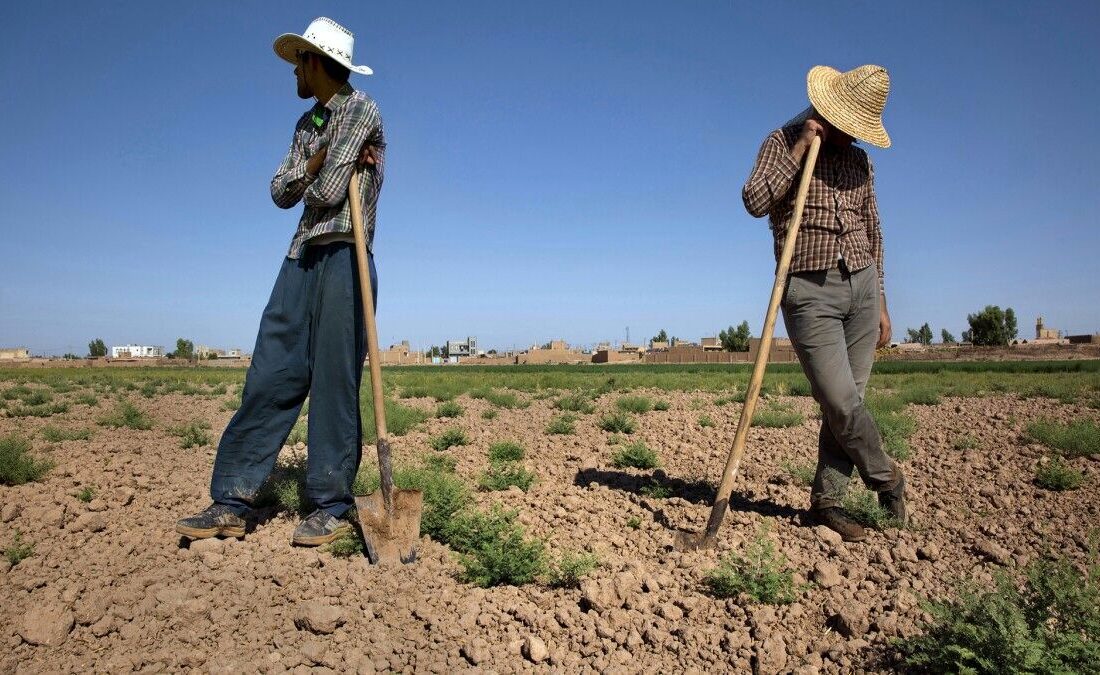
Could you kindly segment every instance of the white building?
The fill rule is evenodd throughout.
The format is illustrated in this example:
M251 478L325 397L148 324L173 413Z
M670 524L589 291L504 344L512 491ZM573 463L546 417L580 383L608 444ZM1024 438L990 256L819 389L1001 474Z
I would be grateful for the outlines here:
M113 346L111 349L111 358L152 358L164 356L164 346L149 346L143 345L129 344L122 346Z

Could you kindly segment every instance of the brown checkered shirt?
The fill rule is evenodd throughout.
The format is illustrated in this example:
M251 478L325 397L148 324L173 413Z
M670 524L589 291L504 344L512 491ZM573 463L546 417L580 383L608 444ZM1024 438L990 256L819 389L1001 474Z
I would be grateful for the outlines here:
M822 145L810 184L798 237L795 245L789 273L830 269L842 257L848 270L857 271L875 263L878 271L880 291L884 294L883 243L875 195L873 168L865 151L853 145L843 148ZM774 253L778 262L783 248L802 169L792 156L791 151L802 131L799 125L785 127L771 133L763 143L752 172L743 189L742 197L748 212L755 217L768 216L774 239Z

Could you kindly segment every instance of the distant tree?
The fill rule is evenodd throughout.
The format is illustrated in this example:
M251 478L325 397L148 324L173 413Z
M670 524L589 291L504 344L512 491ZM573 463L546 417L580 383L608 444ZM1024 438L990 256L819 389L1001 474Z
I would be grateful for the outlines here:
M668 342L668 335L665 330L666 329L662 329L652 338L651 342Z
M440 347L434 345L426 352L428 356L433 357L438 357L442 355L442 351Z
M491 349L487 351L487 355L492 356L494 356L498 354L497 350L493 349Z
M547 350L551 348L551 342L547 342L539 346L540 349Z
M214 360L219 358L218 354L215 351L212 350L208 351L205 357L208 360Z
M941 339L944 344L952 344L956 343L956 338L946 329L941 329Z
M998 306L990 305L977 314L971 314L966 317L971 328L963 333L963 340L975 345L990 346L1004 346L1017 336L1017 329L1015 313L1010 307L1003 311Z
M909 342L925 345L930 345L933 337L931 328L928 323L924 323L921 328L916 330L909 328L907 329L908 339Z
M178 338L176 344L176 349L174 353L174 358L190 360L194 359L194 346L192 341L182 338Z
M66 360L75 360L81 358L75 354L69 353L65 353L62 358Z
M749 341L751 334L747 320L743 322L735 328L731 326L726 330L720 331L718 338L724 350L734 352L743 352L749 350Z
M89 342L88 346L90 358L105 357L107 353L107 348L103 340L99 338L97 338Z

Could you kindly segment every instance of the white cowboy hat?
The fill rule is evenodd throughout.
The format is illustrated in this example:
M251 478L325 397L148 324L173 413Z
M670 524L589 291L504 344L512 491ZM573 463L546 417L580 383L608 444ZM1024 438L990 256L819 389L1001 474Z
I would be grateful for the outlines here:
M298 61L298 52L305 51L321 54L331 58L353 72L364 75L372 75L372 69L364 65L353 65L354 36L352 32L327 17L318 17L310 23L303 35L287 33L280 36L274 41L273 47L276 54L284 60L296 65Z
M882 148L891 147L891 140L883 125L882 115L890 88L890 78L886 69L876 65L865 65L843 73L827 66L814 66L807 75L807 92L814 109L835 127L851 136Z

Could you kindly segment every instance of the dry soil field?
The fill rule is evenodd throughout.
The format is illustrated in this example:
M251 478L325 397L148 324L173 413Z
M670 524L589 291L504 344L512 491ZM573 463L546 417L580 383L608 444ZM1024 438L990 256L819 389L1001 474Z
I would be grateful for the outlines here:
M937 372L935 364L890 364L874 376L869 397L892 452L904 460L914 521L907 529L892 528L869 505L856 478L851 509L880 528L858 545L802 522L816 442L817 410L799 373L782 367L769 376L760 426L754 426L718 550L683 554L671 549L673 528L702 528L718 474L734 435L748 371L726 367L387 369L387 395L401 482L425 487L429 504L419 562L405 567L372 568L348 539L334 550L294 548L288 543L301 505L295 481L305 449L302 424L294 430L246 539L187 542L172 532L175 519L207 506L206 491L218 435L232 414L245 373L197 369L0 371L0 469L24 473L0 485L0 607L1 672L275 672L323 669L341 672L847 672L905 670L906 640L926 632L927 599L955 599L966 580L987 591L1001 572L1014 583L1046 555L1060 559L1082 602L1095 602L1098 579L1081 576L1096 559L1090 538L1100 526L1100 369L1080 364L993 365ZM1067 639L1078 670L1098 669L1095 605L1079 626L1056 616L1044 624ZM373 444L365 449L362 488L371 484ZM25 467L28 456L53 466Z

